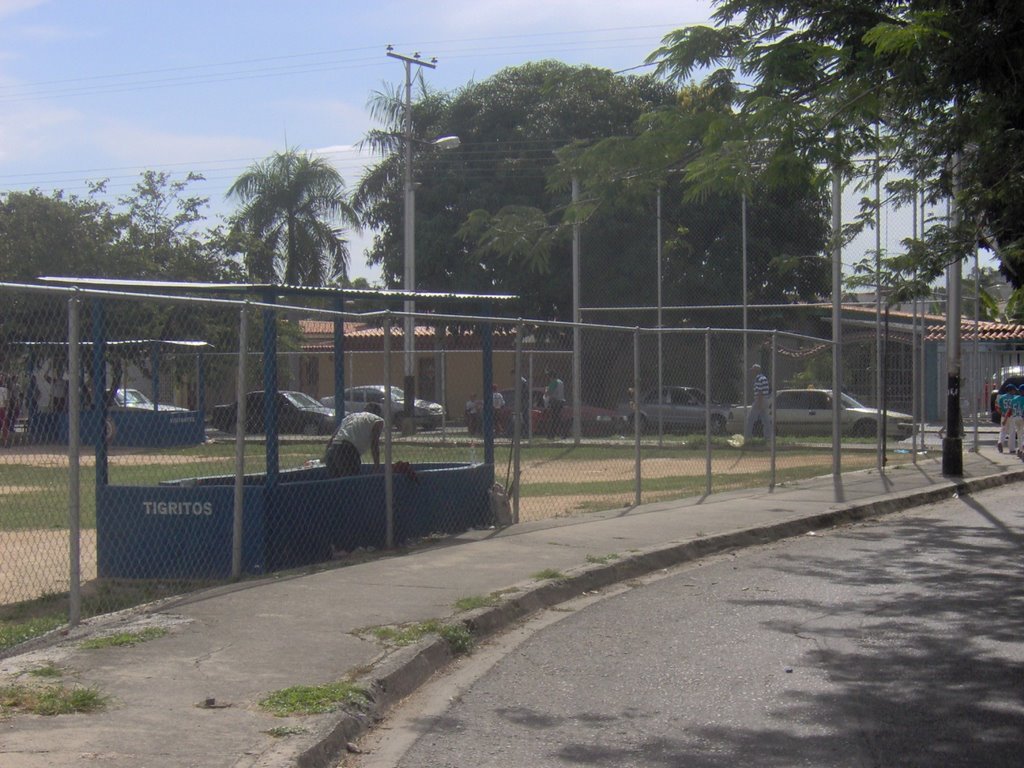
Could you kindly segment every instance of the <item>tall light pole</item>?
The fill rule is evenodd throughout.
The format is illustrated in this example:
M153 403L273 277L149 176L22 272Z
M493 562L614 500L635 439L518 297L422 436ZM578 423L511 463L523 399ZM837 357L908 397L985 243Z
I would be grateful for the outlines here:
M946 431L942 443L942 472L944 476L963 476L963 458L962 451L963 433L961 419L960 390L961 384L961 279L962 261L958 258L947 266L947 289L946 355L947 359L947 412ZM959 199L961 171L960 166L961 159L959 153L953 157L952 175L952 213L949 220L949 228L956 233L962 220L961 203Z
M404 167L404 264L403 289L410 292L415 290L415 197L412 174L412 154L413 134L412 111L412 65L436 69L436 59L422 60L419 51L410 56L397 53L388 45L387 56L403 62L405 74ZM404 380L403 385L405 397L403 412L404 428L410 429L413 423L415 392L414 336L415 328L415 301L407 298L404 303Z

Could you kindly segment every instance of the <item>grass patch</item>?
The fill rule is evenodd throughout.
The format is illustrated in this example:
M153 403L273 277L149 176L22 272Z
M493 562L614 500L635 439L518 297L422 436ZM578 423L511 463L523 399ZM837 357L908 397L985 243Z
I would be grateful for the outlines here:
M35 668L28 671L28 674L35 677L48 678L61 677L63 673L61 669L54 665L52 662L48 662L48 663L40 667Z
M16 646L33 638L38 637L63 625L66 620L61 616L51 616L47 617L28 619L11 622L0 620L0 651Z
M370 628L368 632L382 642L395 647L403 647L415 643L428 634L436 634L440 631L441 623L437 620L429 620L412 624L397 626L382 626Z
M448 624L441 627L439 634L449 645L454 654L459 655L469 653L472 649L474 645L474 639L468 628L461 624Z
M463 612L486 607L491 607L500 603L501 599L501 594L496 592L488 595L478 595L461 598L455 602L454 606L457 611Z
M114 647L132 646L168 635L168 630L158 627L148 627L135 632L125 632L93 638L82 642L79 646L84 649L98 649Z
M348 706L360 711L365 711L370 703L364 688L348 681L340 681L317 686L295 686L274 692L259 702L259 707L276 716L283 717L297 715L321 714L333 711L342 706Z
M589 554L586 557L586 562L592 564L600 564L605 565L618 559L620 556L615 553L611 553L601 556Z
M556 569L548 568L532 574L531 578L537 581L553 580L558 581L565 580L566 578L565 574Z
M99 711L106 706L107 699L94 688L51 686L42 687L19 685L0 686L0 713L6 714L13 712L28 713L45 716L79 713L87 713Z
M402 647L412 644L429 635L437 635L449 643L453 652L457 654L466 653L472 648L474 641L470 632L464 625L458 623L452 624L447 624L435 619L399 626L383 626L371 628L365 631L386 644L395 647Z
M83 619L128 608L209 586L213 581L183 581L121 582L114 580L104 580L84 585L81 612ZM68 593L52 593L35 599L0 607L0 652L65 625L68 613Z

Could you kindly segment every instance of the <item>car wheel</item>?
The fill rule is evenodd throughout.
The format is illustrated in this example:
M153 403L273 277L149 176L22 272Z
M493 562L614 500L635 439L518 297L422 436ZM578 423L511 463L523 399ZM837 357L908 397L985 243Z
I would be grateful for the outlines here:
M711 435L722 435L726 434L726 420L721 414L713 414L710 419L711 431Z
M305 423L302 428L301 433L306 436L314 436L320 433L319 425L315 422L310 421Z
M862 420L855 422L851 430L851 435L855 437L871 437L876 435L877 425L875 421L868 419L862 419Z

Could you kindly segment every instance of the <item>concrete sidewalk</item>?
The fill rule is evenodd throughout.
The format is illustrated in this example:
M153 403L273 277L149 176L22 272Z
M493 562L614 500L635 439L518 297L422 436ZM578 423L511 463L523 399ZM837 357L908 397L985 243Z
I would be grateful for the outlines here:
M338 752L374 718L450 660L448 644L436 639L387 653L376 640L356 634L362 628L434 619L465 621L479 640L538 609L582 593L708 554L783 538L859 518L887 513L1024 478L1022 462L985 447L980 454L964 453L964 478L956 482L943 478L937 457L891 466L884 474L868 471L847 474L837 483L829 476L764 490L751 490L464 534L429 548L348 567L244 582L86 623L51 643L0 661L0 686L49 662L63 671L63 684L92 686L111 699L102 713L52 717L19 715L0 721L0 765L9 768L68 766L324 766L337 764ZM368 685L374 703L369 714L275 718L256 706L267 693L299 684L319 684L351 677ZM79 646L84 637L156 625L170 630L164 637L129 647L84 650ZM455 615L456 600L512 588L499 606ZM558 581L538 581L531 576L545 569L555 569L568 577ZM293 732L278 739L266 733L275 728Z

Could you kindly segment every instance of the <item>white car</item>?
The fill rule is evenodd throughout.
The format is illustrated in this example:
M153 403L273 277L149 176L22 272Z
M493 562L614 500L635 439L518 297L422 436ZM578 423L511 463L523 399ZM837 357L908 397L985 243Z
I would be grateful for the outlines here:
M832 391L827 389L781 389L775 395L773 419L777 435L832 435L833 401ZM868 437L876 435L881 416L880 410L865 406L844 392L840 401L840 421L842 433L849 436ZM886 422L886 436L901 439L910 436L914 417L909 414L888 410ZM730 430L737 433L743 433L749 406L733 406Z
M113 407L120 409L133 410L146 410L151 411L156 410L164 412L185 412L187 409L172 405L162 403L156 404L137 389L129 388L115 390L113 402Z

